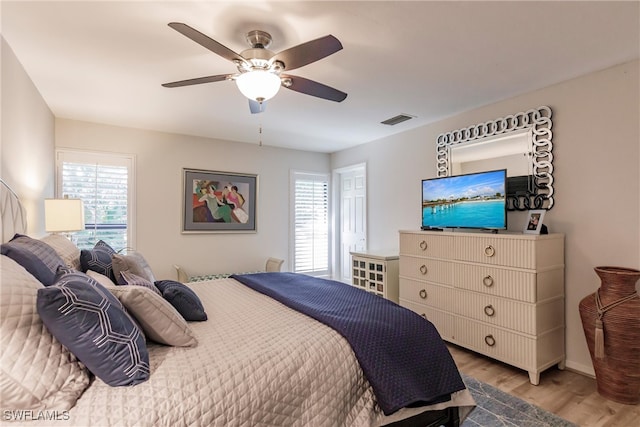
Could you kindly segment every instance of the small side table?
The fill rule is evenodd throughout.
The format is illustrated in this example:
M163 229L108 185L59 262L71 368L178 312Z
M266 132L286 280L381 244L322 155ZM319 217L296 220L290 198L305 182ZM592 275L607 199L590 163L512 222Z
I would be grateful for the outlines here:
M399 256L372 252L350 252L352 257L352 285L392 301L398 304L399 298Z

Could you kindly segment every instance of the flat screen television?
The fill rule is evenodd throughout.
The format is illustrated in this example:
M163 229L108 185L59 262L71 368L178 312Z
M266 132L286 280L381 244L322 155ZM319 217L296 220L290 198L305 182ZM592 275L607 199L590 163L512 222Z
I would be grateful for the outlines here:
M496 230L507 228L506 204L506 169L422 180L422 229L469 228Z

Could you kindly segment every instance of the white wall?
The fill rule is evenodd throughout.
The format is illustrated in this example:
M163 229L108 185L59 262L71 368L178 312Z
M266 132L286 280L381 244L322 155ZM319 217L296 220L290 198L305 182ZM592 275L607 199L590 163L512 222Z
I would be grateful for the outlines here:
M565 233L566 350L568 367L591 374L593 370L578 312L579 301L599 287L599 280L593 271L594 266L613 265L640 268L640 112L639 61L634 61L458 115L424 127L333 154L331 165L333 169L367 161L368 179L368 206L369 250L398 248L398 229L418 229L420 225L420 179L435 177L436 138L440 134L547 104L553 111L553 137L555 205L544 218L551 232ZM525 217L520 211L508 214L509 229L522 230Z
M132 154L136 155L136 249L143 253L158 278L176 278L172 264L180 264L191 274L201 274L263 270L266 259L271 256L287 260L282 269L288 271L289 223L289 171L295 169L329 173L330 156L324 154L239 143L83 122L65 119L56 119L56 147ZM183 184L183 168L258 174L257 233L211 234L181 234Z
M54 117L50 110L4 38L1 38L1 84L2 94L1 111L0 176L19 196L27 212L28 235L44 236L44 199L54 197L53 166L54 138Z

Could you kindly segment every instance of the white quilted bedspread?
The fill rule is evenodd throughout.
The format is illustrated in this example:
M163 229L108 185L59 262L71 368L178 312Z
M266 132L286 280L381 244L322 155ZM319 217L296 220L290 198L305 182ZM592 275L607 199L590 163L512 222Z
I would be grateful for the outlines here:
M208 315L208 322L189 322L199 343L195 348L171 347L149 344L151 376L149 381L132 387L110 387L96 378L70 411L68 421L56 421L54 425L97 426L326 426L362 426L378 424L383 418L370 387L363 374L348 343L338 334L328 327L230 279L189 283L201 299Z

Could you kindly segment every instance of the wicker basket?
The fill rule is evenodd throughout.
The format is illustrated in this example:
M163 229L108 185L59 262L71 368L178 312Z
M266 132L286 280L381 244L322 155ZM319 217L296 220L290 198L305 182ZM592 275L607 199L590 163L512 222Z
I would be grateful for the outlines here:
M596 267L595 270L602 282L598 292L601 307L612 306L602 314L602 330L596 333L596 322L598 317L596 293L587 296L578 304L585 335L596 374L597 387L599 394L613 401L625 404L640 404L640 299L634 286L640 278L640 270L618 267ZM604 344L604 353L599 358L597 350L599 342ZM601 338L596 336L602 332Z

